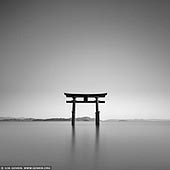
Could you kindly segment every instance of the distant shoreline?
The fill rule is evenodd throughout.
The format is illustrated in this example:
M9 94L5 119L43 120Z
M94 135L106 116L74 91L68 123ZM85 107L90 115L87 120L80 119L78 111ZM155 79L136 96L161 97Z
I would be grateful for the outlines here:
M71 121L71 118L48 118L44 119L34 118L18 118L4 117L0 117L0 122L5 121L12 121L23 122L27 122L42 121L40 122L47 121ZM79 117L75 119L77 120L75 121L92 121L96 120L94 118L86 117Z
M21 118L5 117L0 117L0 122L38 122L36 121L44 122L49 122L53 121L54 123L54 121L58 122L71 121L71 118L48 118L44 119L34 118ZM170 122L170 119L109 119L107 120L101 120L101 122ZM95 121L95 118L92 118L87 116L85 117L78 117L77 116L76 121Z

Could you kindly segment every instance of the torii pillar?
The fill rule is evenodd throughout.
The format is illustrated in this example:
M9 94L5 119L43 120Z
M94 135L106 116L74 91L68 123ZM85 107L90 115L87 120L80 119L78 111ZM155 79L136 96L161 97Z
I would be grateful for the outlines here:
M65 93L63 94L67 97L71 97L73 99L70 101L66 101L66 103L72 103L72 126L75 126L75 117L76 103L95 103L96 107L96 111L95 115L96 119L95 118L96 126L99 126L100 122L100 118L99 103L105 103L105 101L101 101L100 102L99 97L104 97L108 94L107 93L91 94L79 94L69 93ZM76 98L83 98L83 100L76 100ZM95 100L87 100L90 98L95 98Z
M72 126L76 125L75 124L75 114L76 104L76 100L75 99L77 98L73 97L72 110Z
M99 104L98 97L96 97L96 114L95 112L96 116L95 114L96 118L95 121L96 119L96 126L99 126L100 121L100 117Z

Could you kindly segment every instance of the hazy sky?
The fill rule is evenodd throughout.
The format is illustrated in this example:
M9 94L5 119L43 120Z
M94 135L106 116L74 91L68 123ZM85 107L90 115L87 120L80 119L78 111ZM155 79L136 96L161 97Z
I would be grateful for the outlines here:
M48 0L0 0L0 116L35 117L71 117L71 104L66 104L65 99L64 92L86 93L107 92L106 104L100 104L101 119L116 118L157 118L170 119L170 0L116 0L104 1L82 0L77 1L69 0L54 1ZM77 116L89 116L94 117L95 108L94 104L77 104Z

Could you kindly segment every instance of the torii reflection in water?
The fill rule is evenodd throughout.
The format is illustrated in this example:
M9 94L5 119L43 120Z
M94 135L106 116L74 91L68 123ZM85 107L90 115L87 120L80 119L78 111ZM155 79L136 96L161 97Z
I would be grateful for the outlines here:
M100 126L96 126L95 131L95 136L94 134L95 138L95 144L94 142L95 148L94 146L95 150L96 155L99 151L99 147L100 135ZM72 126L72 130L71 135L72 133L71 138L71 149L74 154L76 147L76 127L74 126Z

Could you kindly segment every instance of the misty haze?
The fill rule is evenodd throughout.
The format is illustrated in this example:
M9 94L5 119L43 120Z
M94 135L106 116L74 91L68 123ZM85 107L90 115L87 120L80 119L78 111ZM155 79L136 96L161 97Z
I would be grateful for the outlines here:
M170 1L166 0L48 0L0 0L0 166L27 166L52 166L52 170L170 170L170 165Z

